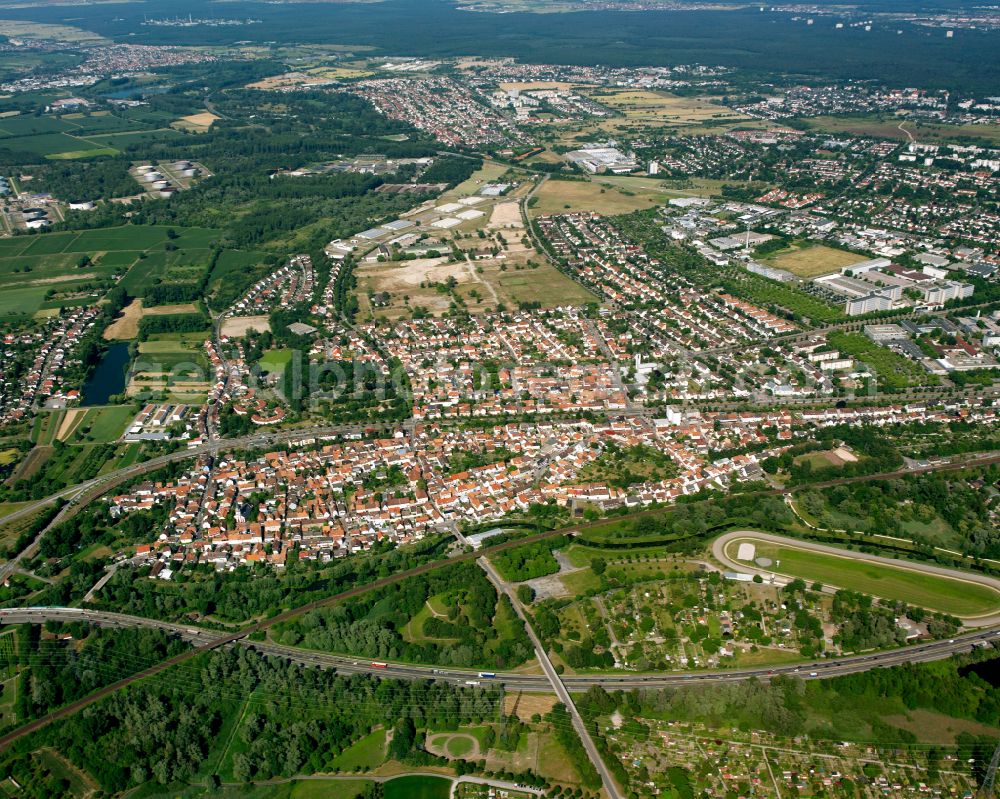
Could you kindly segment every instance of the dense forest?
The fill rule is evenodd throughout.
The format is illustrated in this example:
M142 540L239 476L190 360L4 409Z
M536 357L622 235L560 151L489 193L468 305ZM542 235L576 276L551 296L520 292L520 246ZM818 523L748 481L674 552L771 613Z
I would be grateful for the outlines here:
M459 687L438 683L383 680L366 676L341 677L330 671L303 667L238 648L207 653L151 682L139 683L15 744L0 760L0 777L29 768L30 752L49 745L97 779L104 792L118 792L149 781L179 785L197 778L206 779L219 764L209 756L219 753L220 733L224 728L244 741L231 766L239 780L265 779L331 770L338 754L376 727L404 718L412 726L450 729L459 723L479 723L497 718L502 693L499 688ZM421 750L419 738L402 735L391 753L399 760L421 764L434 760Z
M137 629L106 630L90 627L84 623L65 624L50 622L43 628L36 625L18 626L13 633L5 633L16 636L16 646L3 648L4 665L9 669L23 666L17 676L14 705L19 724L80 698L97 689L187 649L187 644L159 630Z
M625 66L692 64L719 64L748 70L755 79L767 72L781 71L812 79L880 79L892 73L901 84L989 93L1000 83L1000 69L995 58L996 35L994 31L964 30L960 42L945 38L940 31L907 25L899 36L897 22L877 20L869 32L859 28L835 29L833 24L805 27L790 14L761 13L757 6L725 10L645 11L621 9L564 14L466 13L447 1L391 0L378 4L297 4L294 16L280 5L234 2L227 4L227 13L237 17L258 17L265 23L234 29L204 26L165 28L143 26L140 11L84 5L73 24L107 36L140 44L227 45L238 39L269 43L336 42L368 46L385 55L411 55L433 58L466 56L509 57L535 63ZM149 15L171 16L204 13L199 0L160 0L147 8ZM11 9L9 17L61 24L64 18L57 5ZM866 8L870 12L896 9L883 2Z
M351 601L309 612L300 619L280 626L276 631L280 643L374 658L463 667L478 666L507 669L520 665L531 656L531 645L507 598L499 594L476 563L465 562L411 578Z
M284 607L297 606L438 558L449 538L436 537L400 548L387 544L376 546L369 552L323 564L316 561L300 561L290 556L283 572L278 573L264 564L241 566L232 573L220 574L209 564L182 571L169 585L158 584L147 578L148 568L119 568L92 603L97 607L166 620L183 620L191 614L213 617L226 622L244 622L255 616L268 615Z
M521 582L557 572L560 566L552 552L568 544L569 539L565 537L557 537L505 550L493 556L492 561L505 579L514 582Z

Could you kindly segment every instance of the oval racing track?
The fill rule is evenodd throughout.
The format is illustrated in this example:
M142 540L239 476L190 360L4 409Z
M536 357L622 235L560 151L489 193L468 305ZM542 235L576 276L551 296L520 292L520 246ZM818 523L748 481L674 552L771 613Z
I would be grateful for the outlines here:
M1000 579L968 571L961 571L924 563L896 559L789 537L749 530L739 530L725 533L712 541L712 556L726 567L735 571L763 576L778 575L791 579L795 576L784 574L778 569L760 567L753 563L735 560L727 554L726 549L735 540L750 539L843 558L884 565L920 574L932 575L986 587L994 591L997 597L997 609L989 613L969 616L958 616L966 628L984 628L1000 625Z

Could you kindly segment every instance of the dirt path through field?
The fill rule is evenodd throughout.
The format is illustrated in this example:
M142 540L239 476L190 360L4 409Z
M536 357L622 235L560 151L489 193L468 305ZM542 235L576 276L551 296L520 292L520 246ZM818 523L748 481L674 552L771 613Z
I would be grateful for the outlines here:
M65 441L70 435L77 425L78 418L87 412L83 409L76 408L67 410L55 438L60 441Z

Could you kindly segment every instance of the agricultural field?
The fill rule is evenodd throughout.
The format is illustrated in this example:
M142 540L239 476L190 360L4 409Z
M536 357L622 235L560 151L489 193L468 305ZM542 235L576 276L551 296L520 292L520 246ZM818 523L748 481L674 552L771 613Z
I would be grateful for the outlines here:
M162 247L157 244L147 249L125 277L122 283L130 295L143 297L147 306L178 303L200 298L201 292L193 288L203 282L210 258L209 248L215 239L218 231L197 228L175 230L173 239L166 240L166 228L154 228L165 236ZM189 296L179 297L169 292L172 286L177 286L177 291L186 290ZM157 296L153 297L150 292L156 286ZM158 299L161 294L165 299Z
M171 333L155 334L139 344L139 353L132 367L126 391L127 396L146 401L161 399L192 404L200 404L205 401L212 377L207 358L204 353L204 342L210 333L206 331L191 333Z
M263 264L270 255L261 251L248 251L226 250L221 253L209 278L209 289L214 291L232 275L239 274L252 270Z
M548 180L535 194L529 211L533 217L580 211L590 211L607 215L622 214L645 209L664 203L668 197L661 190L651 189L633 190L605 184L597 180L589 181Z
M43 39L75 44L98 44L107 43L106 39L89 31L69 25L51 24L25 20L17 20L5 19L0 24L0 36L30 39Z
M61 410L53 410L37 414L33 422L33 426L31 435L31 439L35 444L47 446L52 445L56 437L61 426L63 417L65 412Z
M0 148L15 152L28 153L45 159L68 159L85 158L106 155L117 155L118 151L112 148L79 136L74 136L64 133L39 133L30 135L0 139Z
M904 142L911 141L907 131L923 143L946 144L963 137L981 140L989 146L997 146L1000 142L1000 129L994 125L946 125L920 121L902 120L894 116L842 116L826 117L820 116L806 120L809 129L838 134L843 133L861 136L894 139Z
M969 581L929 573L904 562L897 566L868 560L864 554L845 551L844 555L825 553L791 545L778 544L748 536L729 541L724 552L735 561L741 542L754 545L756 557L770 559L774 564L766 568L777 573L860 592L891 601L901 601L961 617L976 617L1000 610L1000 593L986 586Z
M773 267L785 270L806 279L832 273L863 260L862 257L848 251L841 250L824 245L814 245L803 247L797 247L777 253L765 259L764 263Z
M16 115L0 119L0 149L29 153L48 159L90 158L100 155L116 155L132 144L158 141L183 135L182 131L200 132L208 129L211 121L203 113L177 120L178 130L165 126L171 119L155 112L130 110L119 113L96 111L88 114L76 113L53 116Z
M142 298L136 298L122 310L121 314L106 328L103 334L103 338L108 341L134 340L138 334L139 323L144 316L199 313L198 306L193 303L155 306L148 308L144 308Z
M138 144L151 144L180 138L184 135L181 131L171 128L156 128L147 130L94 134L89 134L88 139L94 143L109 148L121 151Z
M64 432L61 428L58 440L72 444L105 443L116 441L124 432L128 424L135 415L134 410L131 406L107 406L82 409L76 409L67 412L67 419L74 413L70 426Z
M183 117L172 123L172 126L182 131L193 133L202 133L207 132L219 117L209 112L200 112Z
M156 279L169 281L173 277L172 264L189 271L189 263L207 264L209 244L215 236L215 231L196 229L178 229L171 241L167 227L128 225L123 227L72 232L18 236L0 241L0 313L34 314L49 308L95 301L116 277L121 277L123 285L130 294L139 294ZM168 240L175 249L166 250Z

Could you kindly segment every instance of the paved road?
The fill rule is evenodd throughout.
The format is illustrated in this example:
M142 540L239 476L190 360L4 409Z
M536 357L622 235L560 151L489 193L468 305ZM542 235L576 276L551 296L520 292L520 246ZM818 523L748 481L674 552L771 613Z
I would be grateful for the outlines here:
M869 562L875 562L919 573L946 577L968 583L987 587L997 592L1000 601L1000 579L983 574L956 570L933 565L869 554L826 545L819 543L749 530L727 532L712 542L712 553L717 560L735 571L762 575L781 574L780 570L759 567L752 563L736 560L727 554L727 547L734 540L749 537L775 544L791 546L805 550ZM964 626L970 628L985 628L1000 625L1000 610L979 616L961 617Z
M50 528L74 515L89 502L125 482L167 464L201 455L245 448L280 445L312 438L363 433L372 431L385 433L398 429L399 425L340 425L312 427L286 431L271 431L240 438L215 440L197 447L154 458L65 489L3 518L0 522L10 521L33 511L60 498L69 498L69 502L46 529L24 550L0 566L0 583L5 580L18 569L22 560L32 558L37 553L40 540ZM957 456L948 461L915 468L905 468L876 474L842 478L761 492L761 495L788 495L801 491L931 472L960 470L972 467L1000 463L1000 452L992 452L965 456ZM662 509L647 511L639 511L628 516L635 518L648 514L663 513ZM564 530L568 533L583 527L578 526Z
M69 499L68 503L45 529L22 551L0 566L0 584L14 573L22 560L33 558L37 553L40 542L48 530L73 516L88 503L121 484L168 464L222 451L281 445L313 438L328 436L362 434L371 431L386 433L395 431L399 426L395 424L317 426L283 431L264 431L240 438L212 440L196 447L181 450L153 458L75 485L32 503L0 519L0 524L16 520L60 499Z
M68 716L128 685L154 675L194 657L198 652L227 645L318 607L324 606L455 563L560 535L574 535L605 523L600 521L544 532L485 548L478 553L466 553L450 558L431 562L286 611L266 620L213 640L119 681L0 737L0 752L22 737L57 720ZM891 472L833 480L796 487L763 491L760 495L785 495L799 490L819 488L870 480L885 479L923 472L954 470L1000 462L1000 454L991 453L940 464L932 464L920 469L902 469ZM325 427L279 433L271 432L248 438L212 442L198 449L214 452L234 447L272 444L327 434L335 428ZM21 559L36 551L43 532L30 546L0 569L0 576L11 573ZM912 650L907 650L898 660L885 659L881 664L890 665L908 660L945 658L950 652L909 657ZM652 681L620 679L612 685L620 688L653 686ZM116 473L115 479L122 482L138 470L148 469L152 461ZM195 452L189 451L162 457L156 465L191 456ZM630 514L630 518L662 513L662 508ZM727 673L727 679L745 679L749 676L762 676L735 672ZM103 482L95 491L97 496L106 491L109 485ZM80 506L79 497L59 514ZM956 638L951 644L956 652L961 649ZM826 671L825 676L842 672ZM781 672L769 669L767 675ZM694 680L702 677L687 675Z
M611 690L623 689L675 687L693 682L716 683L768 678L778 675L796 675L804 677L815 669L818 677L830 677L910 662L927 662L970 651L974 646L1000 644L1000 630L980 630L957 635L953 639L911 645L897 649L796 664L754 668L652 673L619 672L564 676L559 679L570 692L582 692L595 685ZM341 656L240 637L237 643L268 655L285 658L306 665L335 669L346 674L371 674L387 678L443 681L457 684L497 682L510 690L544 693L553 691L549 678L543 675L512 672L497 672L495 678L484 678L479 671L386 662L384 669L365 658ZM217 631L126 615L74 608L0 608L0 624L41 623L51 620L64 621L86 621L99 626L114 628L137 626L162 629L200 646L213 643L220 635Z
M497 571L485 555L477 561L494 585L507 596L525 628L534 648L536 657L547 679L559 700L566 708L570 715L573 726L588 756L600 777L605 791L609 799L621 799L617 785L608 769L567 689L553 666L545 648L527 617L514 589Z
M383 783L404 777L431 776L452 781L449 797L454 797L460 784L472 784L490 786L503 790L524 792L537 796L544 796L544 790L502 780L489 779L468 775L454 777L433 772L415 771L389 775L357 774L318 774L302 775L256 782L257 785L281 785L304 781L319 782L356 781L360 779ZM246 783L222 783L222 786L246 788Z

